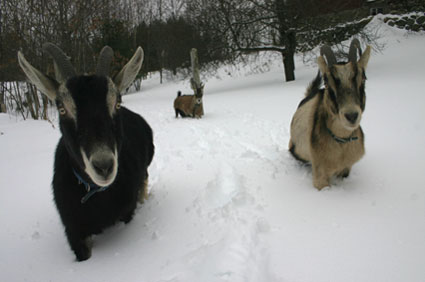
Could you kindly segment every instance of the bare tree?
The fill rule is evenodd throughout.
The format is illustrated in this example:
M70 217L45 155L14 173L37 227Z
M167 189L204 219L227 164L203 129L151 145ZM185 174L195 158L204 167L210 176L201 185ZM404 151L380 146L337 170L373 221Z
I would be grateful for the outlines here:
M2 68L4 58L3 57L3 41L5 38L3 37L4 21L5 2L1 0L0 5L0 77L3 77L3 73ZM5 83L1 78L0 81L0 113L5 112L7 111L5 101Z
M48 102L33 88L19 82L25 79L18 67L16 56L18 49L24 50L28 57L39 66L47 70L52 69L50 61L42 51L42 44L50 40L61 46L71 58L78 69L83 72L91 68L94 52L91 48L90 40L93 35L96 24L100 18L101 5L105 0L82 1L50 0L29 1L21 0L2 0L0 10L0 84L0 109L5 111L5 105L19 103L14 107L22 111L27 111L32 117L36 119L41 117L47 119L47 110ZM8 91L14 83L16 92L12 93ZM6 102L8 93L11 103Z
M296 28L297 18L291 6L285 0L223 0L213 1L206 3L202 0L190 0L188 7L190 13L199 13L197 17L198 25L204 28L204 32L214 33L213 37L220 37L225 39L222 46L216 46L216 48L225 48L230 57L239 56L248 53L262 51L268 51L279 52L282 56L283 61L285 68L285 77L287 82L295 79L294 70L294 55L296 48Z
M323 30L331 30L333 25L337 24L333 19L336 12L361 6L361 0L348 1L338 0L306 0L302 1L292 0L219 0L215 1L197 0L188 0L187 9L188 17L192 18L195 25L202 29L203 33L208 34L215 39L225 38L212 48L225 50L229 57L233 58L247 53L263 51L277 52L281 54L284 67L286 81L295 80L295 71L294 56L296 52L309 50L324 42L330 43ZM334 41L341 41L341 37L336 37Z
M190 52L191 63L192 73L192 88L195 92L196 95L196 89L201 88L203 84L200 79L200 73L199 64L198 53L196 48L192 48Z

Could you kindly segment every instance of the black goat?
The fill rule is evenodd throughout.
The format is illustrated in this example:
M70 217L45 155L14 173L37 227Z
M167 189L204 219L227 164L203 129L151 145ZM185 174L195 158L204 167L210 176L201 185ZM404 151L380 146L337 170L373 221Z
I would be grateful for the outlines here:
M100 55L95 75L77 75L66 55L55 45L48 43L43 48L54 58L56 80L43 74L26 61L22 53L18 52L19 64L31 82L42 92L55 102L59 112L59 122L62 135L57 146L55 158L53 184L54 199L63 224L71 248L74 252L78 261L88 260L91 255L91 235L100 233L105 228L119 221L127 223L132 220L139 196L146 194L148 173L147 169L153 157L154 148L151 128L141 116L121 106L121 91L130 85L139 71L143 61L143 50L139 47L132 58L123 68L113 81L108 75L113 53L111 47L105 46Z

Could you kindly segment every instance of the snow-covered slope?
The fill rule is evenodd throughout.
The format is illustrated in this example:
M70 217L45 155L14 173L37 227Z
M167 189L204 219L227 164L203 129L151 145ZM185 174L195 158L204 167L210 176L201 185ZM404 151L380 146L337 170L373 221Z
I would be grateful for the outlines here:
M311 171L294 160L287 151L290 121L309 81L314 78L317 68L304 66L297 60L297 81L284 84L282 67L278 58L267 73L254 74L242 67L249 75L222 75L230 70L223 68L221 78L211 77L206 81L204 101L206 115L200 120L175 119L172 106L177 90L189 91L188 81L172 81L159 85L156 79L145 80L141 93L123 97L125 106L143 115L155 131L156 154L150 169L150 199L138 208L135 218L129 225L118 224L95 237L92 259L77 264L64 235L62 226L54 205L50 186L55 145L60 135L59 129L44 121L21 121L3 114L0 118L0 281L87 281L196 282L224 281L241 282L326 282L425 281L425 92L425 36L382 27L382 40L388 47L381 53L372 53L367 72L367 102L362 124L366 137L366 156L353 169L349 178L319 192L313 187Z

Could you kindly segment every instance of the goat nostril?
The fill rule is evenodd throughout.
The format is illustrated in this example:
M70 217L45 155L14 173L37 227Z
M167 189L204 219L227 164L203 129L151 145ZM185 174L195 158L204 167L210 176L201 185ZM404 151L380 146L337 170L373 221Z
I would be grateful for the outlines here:
M109 160L105 160L93 161L92 163L93 167L95 170L97 174L101 175L106 178L108 176L112 173L114 165L114 163L113 159L107 159Z
M353 113L348 113L344 114L345 118L351 123L353 124L356 123L359 114L356 112L351 112Z

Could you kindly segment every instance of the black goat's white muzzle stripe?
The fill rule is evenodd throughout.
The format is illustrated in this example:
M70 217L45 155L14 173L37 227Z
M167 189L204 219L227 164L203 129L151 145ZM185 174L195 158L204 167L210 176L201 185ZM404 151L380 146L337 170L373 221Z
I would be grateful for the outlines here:
M114 181L117 174L118 168L118 156L116 146L113 154L109 149L100 149L95 152L88 158L84 150L81 147L81 153L85 167L84 170L94 183L99 186L102 187L111 185ZM105 155L113 160L113 166L111 171L106 178L98 174L95 169L93 165L93 157L98 155L102 155L103 158Z

